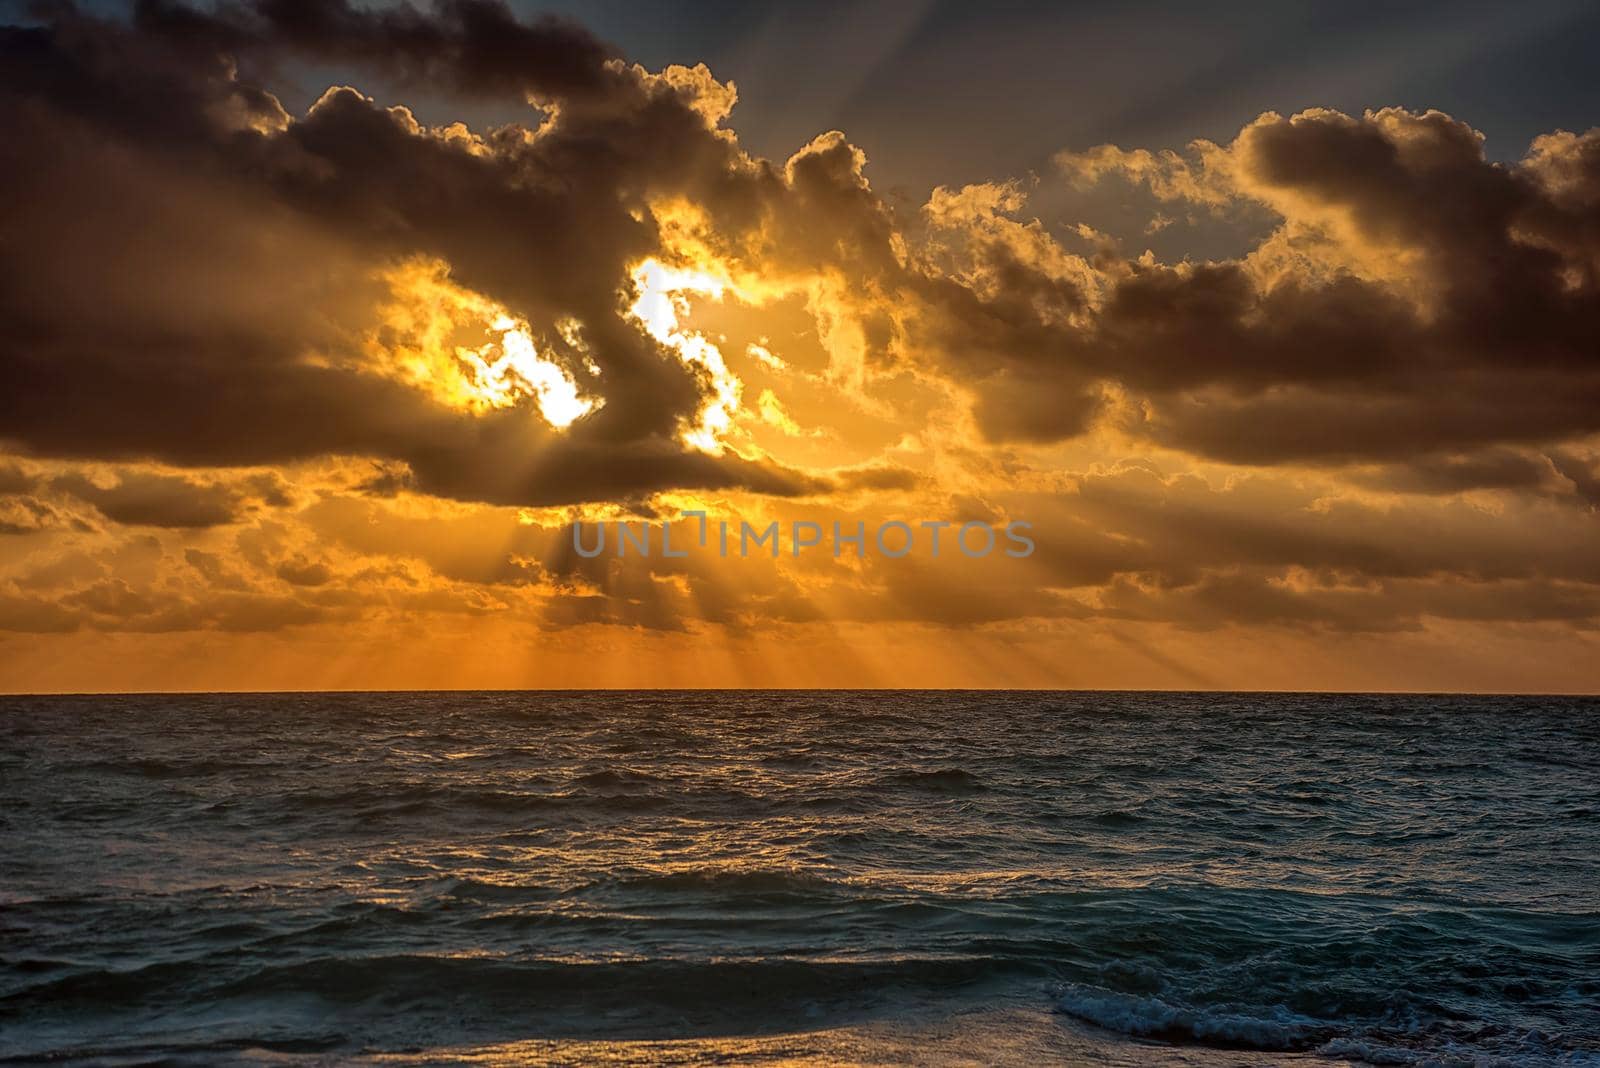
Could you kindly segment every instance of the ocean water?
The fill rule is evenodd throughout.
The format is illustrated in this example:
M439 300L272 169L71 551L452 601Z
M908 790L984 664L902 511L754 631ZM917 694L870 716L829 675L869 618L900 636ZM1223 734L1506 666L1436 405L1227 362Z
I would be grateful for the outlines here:
M1600 1064L1600 701L1558 698L1061 693L711 692L346 694L0 698L0 1060L110 1064L483 1063Z

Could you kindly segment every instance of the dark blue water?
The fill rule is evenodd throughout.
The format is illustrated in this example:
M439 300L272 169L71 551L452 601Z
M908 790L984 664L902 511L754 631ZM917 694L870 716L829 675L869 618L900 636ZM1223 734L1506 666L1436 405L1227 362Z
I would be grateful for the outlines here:
M134 1063L765 1061L1182 1063L1307 1062L1600 1064L1600 701L1478 697L784 692L696 693L277 695L0 698L0 1057Z

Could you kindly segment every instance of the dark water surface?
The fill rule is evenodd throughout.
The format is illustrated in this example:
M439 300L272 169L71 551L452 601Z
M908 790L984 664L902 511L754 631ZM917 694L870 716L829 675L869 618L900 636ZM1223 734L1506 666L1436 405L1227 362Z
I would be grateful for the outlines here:
M1600 1064L1600 701L1558 698L1128 694L724 692L0 697L0 1058L179 1063L786 1061L941 1062Z

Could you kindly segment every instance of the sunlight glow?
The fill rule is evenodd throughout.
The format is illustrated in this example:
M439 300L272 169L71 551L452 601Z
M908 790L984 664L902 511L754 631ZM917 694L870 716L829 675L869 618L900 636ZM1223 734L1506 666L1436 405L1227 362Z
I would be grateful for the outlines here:
M490 407L508 407L522 396L534 395L542 415L554 428L564 428L596 407L596 402L580 397L574 380L558 365L539 356L526 323L502 313L491 323L491 329L501 335L499 343L490 342L476 349L458 348L456 354L472 371L470 388Z
M384 273L393 295L373 336L368 339L367 354L373 368L426 390L445 405L478 413L511 407L531 397L545 420L559 430L603 405L603 398L581 396L575 379L560 364L540 353L531 325L491 299L455 284L450 278L448 265L439 260L415 259ZM599 369L584 352L576 325L566 322L555 325L561 340L583 357L585 370L598 377Z
M709 272L667 266L651 258L634 267L632 277L637 296L628 312L656 341L674 352L685 365L703 371L711 383L711 396L701 407L694 424L684 429L681 439L692 447L711 454L721 454L725 445L720 436L730 429L742 395L742 381L729 369L719 348L701 333L679 327L679 317L690 314L688 294L699 294L721 299L729 285Z

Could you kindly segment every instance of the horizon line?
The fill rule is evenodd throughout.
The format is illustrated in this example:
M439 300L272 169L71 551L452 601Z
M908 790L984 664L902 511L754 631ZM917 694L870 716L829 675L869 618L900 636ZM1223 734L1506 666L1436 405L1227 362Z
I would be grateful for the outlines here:
M1406 697L1600 698L1600 690L1542 691L1488 690L1322 690L1214 688L1019 687L1007 686L975 687L857 686L767 686L549 687L498 687L275 689L219 690L198 689L14 691L0 689L0 699L46 697L275 696L449 694L597 694L644 693L685 694L736 693L890 693L965 694L1006 693L1033 694L1269 695L1323 697L1386 696Z

